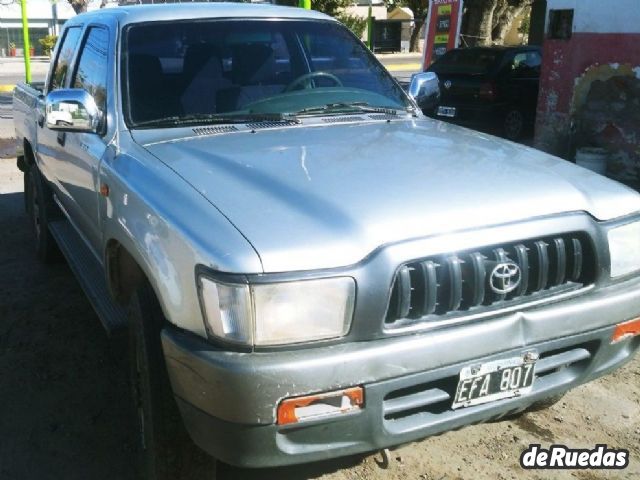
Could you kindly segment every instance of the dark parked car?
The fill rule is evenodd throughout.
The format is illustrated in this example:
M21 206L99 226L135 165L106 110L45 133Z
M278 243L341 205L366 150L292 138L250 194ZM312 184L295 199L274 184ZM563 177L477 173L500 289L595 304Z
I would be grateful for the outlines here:
M425 113L431 116L474 128L497 132L512 140L517 140L534 124L541 60L540 48L527 46L509 47L492 47L477 47L451 50L431 65L427 70L437 74L440 80L441 96L439 105L434 109Z

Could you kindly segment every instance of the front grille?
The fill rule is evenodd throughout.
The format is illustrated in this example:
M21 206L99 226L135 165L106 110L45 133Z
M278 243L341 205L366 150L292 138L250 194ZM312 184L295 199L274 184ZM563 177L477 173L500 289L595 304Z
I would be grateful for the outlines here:
M389 303L384 326L390 328L425 321L435 321L453 316L468 315L530 301L586 286L595 280L595 255L589 237L583 232L572 233L493 246L471 251L441 255L418 260L402 265L397 272L392 285ZM519 284L514 276L511 285L518 283L515 289L506 293L496 293L495 286L500 290L510 290L493 272L497 268L512 263L518 265L520 271Z
M393 389L383 396L383 415L387 429L395 433L399 433L422 424L431 424L440 422L445 418L451 419L465 415L480 407L470 407L452 411L451 405L456 392L461 366L449 368L443 376L423 382L418 380L414 384L397 389ZM599 347L599 341L589 341L553 350L540 352L540 358L535 365L535 378L531 395L570 383L583 373L594 357Z

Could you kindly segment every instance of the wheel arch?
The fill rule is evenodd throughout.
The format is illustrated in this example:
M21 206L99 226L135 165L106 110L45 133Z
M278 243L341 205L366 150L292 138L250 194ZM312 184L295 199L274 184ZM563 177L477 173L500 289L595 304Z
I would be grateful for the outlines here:
M128 304L132 295L145 279L151 280L135 258L118 240L114 239L107 240L105 251L105 265L108 289L110 294L114 300L120 304L124 305ZM150 282L152 286L154 282Z
M17 165L19 169L26 174L31 167L31 166L35 164L35 155L32 147L30 143L25 137L22 142L22 148L20 152L18 152L17 159ZM26 188L26 181L25 186Z

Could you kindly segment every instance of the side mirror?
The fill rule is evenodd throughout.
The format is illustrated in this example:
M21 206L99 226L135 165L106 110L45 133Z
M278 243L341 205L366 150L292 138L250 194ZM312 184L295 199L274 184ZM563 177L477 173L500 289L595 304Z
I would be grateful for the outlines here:
M412 75L408 93L410 97L414 99L418 106L424 111L432 110L436 108L440 100L440 90L438 76L432 72L422 72Z
M100 130L103 116L101 111L98 108L94 99L89 93L82 89L59 89L51 92L46 96L45 103L45 119L46 125L49 129L58 131L96 133Z

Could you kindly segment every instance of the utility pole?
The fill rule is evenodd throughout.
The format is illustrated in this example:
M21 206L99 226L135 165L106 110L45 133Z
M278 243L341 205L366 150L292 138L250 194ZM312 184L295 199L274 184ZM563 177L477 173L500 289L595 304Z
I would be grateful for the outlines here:
M25 79L27 83L31 82L30 54L29 30L28 26L27 11L27 0L20 0L21 2L22 27L23 31L24 51L25 73Z
M54 35L58 35L58 21L57 6L57 2L55 1L51 3L52 13L52 19L53 23L52 34Z
M369 0L368 12L367 23L367 45L369 49L373 50L373 29L372 6L372 0Z

